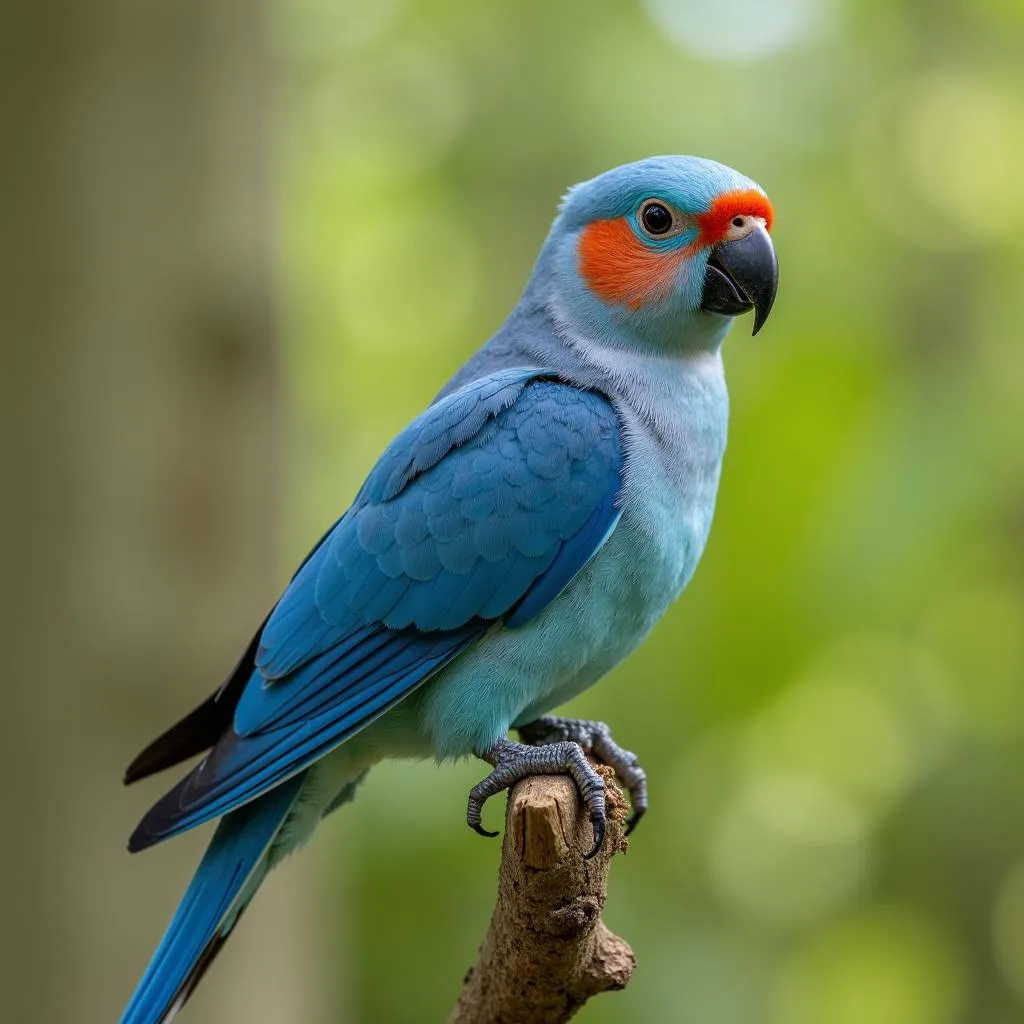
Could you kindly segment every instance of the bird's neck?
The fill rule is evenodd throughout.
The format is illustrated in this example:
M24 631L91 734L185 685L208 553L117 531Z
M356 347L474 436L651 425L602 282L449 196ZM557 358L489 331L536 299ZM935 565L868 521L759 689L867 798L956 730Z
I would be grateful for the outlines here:
M610 318L585 318L561 307L553 285L551 238L544 246L523 296L497 333L470 359L439 393L439 398L490 372L521 366L551 369L578 386L640 396L653 384L691 378L698 380L710 371L713 376L721 376L721 345L730 323L724 318L702 315L679 316L673 326L671 338L658 345L637 336Z
M534 366L555 371L566 380L584 388L595 388L638 408L648 405L654 396L663 392L676 401L681 393L691 387L702 392L710 384L714 390L724 390L720 344L687 350L659 351L648 348L608 345L555 320L543 295L529 290L499 331L463 368L445 390L453 390L484 374L519 366Z

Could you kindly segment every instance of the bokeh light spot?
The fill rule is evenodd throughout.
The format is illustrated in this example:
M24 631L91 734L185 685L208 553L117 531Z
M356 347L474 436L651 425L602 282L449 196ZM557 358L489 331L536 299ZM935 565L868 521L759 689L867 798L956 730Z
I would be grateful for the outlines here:
M754 775L770 770L806 773L836 787L873 819L884 814L915 780L929 767L947 743L955 712L948 686L935 659L925 649L890 638L866 636L849 639L824 652L815 667L750 725L745 748L747 768Z
M1024 219L1024 140L1024 110L993 82L949 73L927 77L912 90L908 107L903 157L917 188L936 210L943 210L966 235L983 240L997 238L1019 227Z
M372 4L361 0L290 0L293 9L282 20L281 37L292 61L337 61L353 51L373 43L392 26L407 6L407 0L373 0Z
M947 249L994 241L1016 232L1024 221L1024 115L1024 104L1009 85L978 75L947 71L912 81L883 95L866 115L859 144L852 149L865 196L880 223L906 241L929 249Z
M379 208L362 210L358 222L347 227L339 268L339 315L354 343L377 348L395 349L443 344L459 327L471 309L476 283L474 246L470 234L452 214L429 206L413 212L406 207L399 212Z
M866 873L867 855L864 823L857 809L837 791L810 777L777 775L754 778L726 808L715 830L711 847L712 873L718 890L738 911L765 924L782 926L806 922L838 907L857 890Z
M819 934L809 945L794 955L781 973L776 996L773 1024L951 1024L958 1016L965 988L959 950L950 934L936 922L909 910L871 910L843 921Z
M690 52L718 60L746 60L766 57L789 50L804 41L821 33L829 11L829 5L812 0L644 0L644 6L653 22L674 42Z
M303 132L310 147L306 157L324 161L346 177L351 186L380 187L409 180L435 165L457 141L465 124L468 97L456 69L439 41L432 39L396 40L386 47L373 49L371 58L360 59L358 72L320 75L311 97Z

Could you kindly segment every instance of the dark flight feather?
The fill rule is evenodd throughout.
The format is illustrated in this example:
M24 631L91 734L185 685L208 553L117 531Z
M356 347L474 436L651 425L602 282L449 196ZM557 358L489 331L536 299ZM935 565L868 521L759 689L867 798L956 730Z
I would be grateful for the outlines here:
M209 698L153 741L134 759L125 772L124 783L128 785L203 753L213 747L230 726L241 695L254 670L257 649L267 619L264 619L229 677Z

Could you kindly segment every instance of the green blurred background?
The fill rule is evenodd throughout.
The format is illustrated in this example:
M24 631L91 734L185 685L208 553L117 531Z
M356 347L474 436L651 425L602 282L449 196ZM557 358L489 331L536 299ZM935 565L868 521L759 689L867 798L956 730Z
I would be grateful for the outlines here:
M4 485L5 727L2 964L4 1022L112 1024L157 940L208 832L129 859L122 840L168 779L122 791L119 772L144 742L218 683L308 546L344 507L382 447L501 321L516 299L565 186L652 152L699 153L737 166L772 195L783 284L769 328L754 341L741 322L726 346L734 417L715 527L696 580L641 651L570 709L609 721L650 772L652 810L613 873L606 922L631 942L640 964L627 991L593 1000L579 1017L590 1024L1007 1024L1024 1019L1024 355L1020 319L1024 248L1024 6L1017 0L527 0L241 0L126 3L122 0L14 0L0 17ZM465 795L484 767L393 764L374 771L355 806L330 821L313 847L274 876L186 1015L191 1022L416 1024L444 1020L491 912L498 851L463 826Z

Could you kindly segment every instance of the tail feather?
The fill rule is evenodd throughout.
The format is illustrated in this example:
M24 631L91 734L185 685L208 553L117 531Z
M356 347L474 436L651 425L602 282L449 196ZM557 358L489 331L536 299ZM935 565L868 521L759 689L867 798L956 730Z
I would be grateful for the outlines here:
M242 905L232 916L231 920L219 927L200 955L177 991L165 1016L165 1020L170 1021L185 1005L226 943L242 916L247 905Z
M160 944L121 1019L120 1024L164 1024L174 1016L195 989L209 965L225 943L246 905L235 906L240 894L249 899L251 892L242 893L292 807L303 780L304 772L223 818Z

